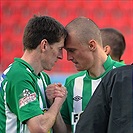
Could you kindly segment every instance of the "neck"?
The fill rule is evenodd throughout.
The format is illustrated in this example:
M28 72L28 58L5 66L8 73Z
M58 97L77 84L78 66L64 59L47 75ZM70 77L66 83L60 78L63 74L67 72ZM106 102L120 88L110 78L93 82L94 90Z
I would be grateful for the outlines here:
M89 68L88 72L91 77L98 77L105 72L104 66L103 65L106 60L107 60L107 56L103 50L101 50L101 52L100 50L98 54L97 52L95 56L94 54L94 63L90 69Z
M21 58L22 59L28 63L34 70L35 74L38 75L41 70L42 72L40 63L38 59L39 59L39 55L35 53L37 52L33 51L35 50L29 51L26 50Z
M88 71L89 72L89 74L92 77L96 78L97 77L98 77L105 72L105 69L103 68L103 66L99 66L99 68L96 67L97 68L97 70L95 68L92 68L95 69L94 71L92 69L90 71ZM92 72L93 71L93 72Z

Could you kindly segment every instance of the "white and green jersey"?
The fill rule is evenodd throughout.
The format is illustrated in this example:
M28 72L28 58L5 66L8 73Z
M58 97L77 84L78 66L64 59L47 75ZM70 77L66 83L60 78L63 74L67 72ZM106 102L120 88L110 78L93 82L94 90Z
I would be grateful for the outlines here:
M44 113L45 112L43 111L48 109L47 100L45 96L45 91L46 87L50 84L50 80L47 74L43 72L42 72L38 75L35 74L33 69L31 66L21 59L17 58L15 58L15 60L3 73L0 80L0 133L28 133L29 131L25 123L25 121L33 117Z
M88 73L87 71L82 71L70 76L70 77L67 78L66 81L65 85L68 91L68 93L67 98L62 107L61 112L63 118L66 124L71 125L73 130L73 133L75 132L75 128L78 120L79 120L80 116L84 110L88 103L90 99L96 88L100 82L103 77L112 69L124 65L124 64L117 62L113 60L112 60L110 56L108 56L108 57L104 64L103 64L105 71L103 74L96 78L91 77ZM89 113L88 115L90 115Z

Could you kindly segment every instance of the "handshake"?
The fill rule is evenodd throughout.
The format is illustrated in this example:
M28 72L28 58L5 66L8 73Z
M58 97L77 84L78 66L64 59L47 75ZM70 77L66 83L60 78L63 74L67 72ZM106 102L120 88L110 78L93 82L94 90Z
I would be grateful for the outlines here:
M61 85L63 84L60 83L56 83L58 84L51 84L47 86L46 90L46 94L48 101L50 105L54 103L53 102L57 101L61 104L63 104L63 103L65 100L67 96L67 91L65 87Z

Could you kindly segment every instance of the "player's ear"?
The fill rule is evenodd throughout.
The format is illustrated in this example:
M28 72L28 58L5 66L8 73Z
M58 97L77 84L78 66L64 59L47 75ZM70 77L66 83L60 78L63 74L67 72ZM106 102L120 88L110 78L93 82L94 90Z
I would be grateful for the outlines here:
M89 47L90 51L94 51L96 48L96 44L97 42L96 41L92 39L93 40L90 40L88 44L89 44Z
M41 42L40 47L42 51L46 51L47 49L48 41L45 39L44 38Z
M106 45L103 49L107 56L108 54L109 56L111 49L109 45Z

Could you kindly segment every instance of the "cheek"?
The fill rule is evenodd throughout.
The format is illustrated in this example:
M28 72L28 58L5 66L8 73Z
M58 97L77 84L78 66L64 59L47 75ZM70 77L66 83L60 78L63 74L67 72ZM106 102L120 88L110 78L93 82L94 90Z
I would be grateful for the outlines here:
M87 53L88 54L85 54L81 56L79 56L80 60L82 64L82 65L87 67L87 66L91 65L93 57L92 59L92 56Z
M89 60L89 56L88 53L82 52L81 54L81 52L77 54L76 57L78 59L83 62L85 62Z
M56 50L55 49L52 53L52 56L57 57L59 52Z

